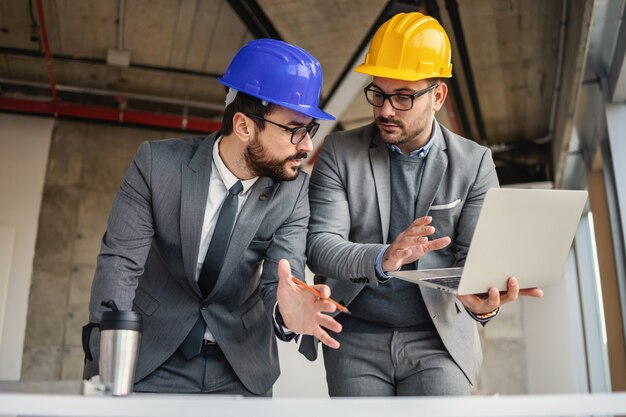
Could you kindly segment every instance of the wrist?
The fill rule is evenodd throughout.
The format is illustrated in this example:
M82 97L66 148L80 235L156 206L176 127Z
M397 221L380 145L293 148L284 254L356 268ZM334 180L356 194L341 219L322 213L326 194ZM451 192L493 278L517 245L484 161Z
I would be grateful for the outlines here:
M473 314L477 319L482 320L486 320L494 317L498 314L500 307L497 307L497 308L489 312L483 313L473 313Z

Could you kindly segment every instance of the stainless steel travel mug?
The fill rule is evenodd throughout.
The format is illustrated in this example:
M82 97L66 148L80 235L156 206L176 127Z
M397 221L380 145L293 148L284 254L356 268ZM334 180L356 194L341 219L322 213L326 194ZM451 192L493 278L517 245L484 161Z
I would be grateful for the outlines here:
M142 326L142 318L140 314L132 311L103 311L100 327L100 353L99 362L100 380L104 385L107 393L116 396L123 396L132 393L138 352L141 340Z

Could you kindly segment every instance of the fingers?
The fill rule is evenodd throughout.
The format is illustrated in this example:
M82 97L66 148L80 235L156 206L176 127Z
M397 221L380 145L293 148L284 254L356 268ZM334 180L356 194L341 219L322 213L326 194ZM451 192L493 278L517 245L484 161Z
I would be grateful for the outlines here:
M278 268L279 286L292 285L291 280L291 270L289 262L285 259L281 259L278 263Z
M414 227L425 226L431 223L432 221L432 217L430 216L424 216L414 220L409 227L410 228Z
M477 314L487 313L494 310L499 307L502 303L499 291L495 288L490 288L486 296L474 294L466 295L460 295L456 296L467 309Z
M319 326L337 333L341 332L342 328L341 324L338 322L332 317L326 314L319 314L318 320L317 321Z
M515 277L510 277L508 281L508 289L507 294L513 291L515 294L514 300L518 298L518 296L528 296L537 298L541 298L543 295L543 290L536 288L532 288L520 289L518 281Z
M495 287L488 290L487 297L475 294L471 295L456 296L467 309L477 314L492 311L504 304L516 301L519 296L528 296L538 298L543 297L543 291L538 288L534 288L520 289L518 280L514 277L509 277L507 284L507 292L502 294Z
M507 286L508 284L507 292L501 296L502 304L504 304L517 300L519 293L519 283L515 277L509 277Z
M536 298L541 298L543 295L543 290L542 290L538 288L530 288L526 289L522 289L519 291L519 295L522 296L528 296Z
M435 228L432 226L427 226L421 225L417 226L411 225L406 229L404 230L403 235L405 237L414 237L427 236L431 235L435 232Z
M327 332L320 328L319 329L319 330L312 335L316 337L316 338L320 340L323 344L329 347L334 349L338 349L340 346L339 342L331 337Z
M431 240L423 244L425 248L425 252L429 252L430 251L443 249L451 243L451 239L450 238L446 236L447 237L442 237L437 239Z
M322 284L318 284L311 286L314 288L319 292L322 298L329 298L331 294L331 290L330 290L329 286Z

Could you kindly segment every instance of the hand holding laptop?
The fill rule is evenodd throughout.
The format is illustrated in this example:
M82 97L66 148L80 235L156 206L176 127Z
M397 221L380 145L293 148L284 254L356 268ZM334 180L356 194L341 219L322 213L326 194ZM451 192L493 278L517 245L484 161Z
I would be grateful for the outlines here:
M529 296L539 298L543 296L543 291L538 288L528 288L520 290L518 280L514 277L509 277L507 284L508 288L507 291L501 294L497 288L493 287L489 289L488 293L480 294L456 295L457 299L464 305L466 309L478 315L487 314L494 311L501 306L514 301L520 296Z
M382 260L382 267L384 271L397 271L402 265L414 262L430 251L442 249L449 245L451 241L449 237L442 237L437 239L429 240L428 236L432 235L435 231L434 227L429 225L433 218L429 216L425 216L417 219L412 222L410 226L397 236L386 251Z

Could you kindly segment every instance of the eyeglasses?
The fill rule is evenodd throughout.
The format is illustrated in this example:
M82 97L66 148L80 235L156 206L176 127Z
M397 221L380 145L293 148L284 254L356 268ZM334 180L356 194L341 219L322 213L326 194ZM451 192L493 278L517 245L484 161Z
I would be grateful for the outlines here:
M304 140L307 134L307 132L312 139L317 132L320 126L319 123L313 121L305 126L291 127L283 125L253 114L247 114L248 117L253 118L264 121L282 128L287 131L291 133L291 143L295 145L299 144L303 140Z
M407 111L413 108L414 100L430 91L439 85L438 83L433 84L413 94L386 94L378 90L373 88L373 82L363 89L367 100L373 107L383 107L385 100L388 100L394 109L402 111Z

